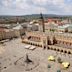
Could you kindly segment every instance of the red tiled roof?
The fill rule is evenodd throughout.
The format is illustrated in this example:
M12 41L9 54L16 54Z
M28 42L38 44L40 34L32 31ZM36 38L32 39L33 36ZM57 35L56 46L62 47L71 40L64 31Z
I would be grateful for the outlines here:
M0 28L0 32L4 32L6 30L4 28Z

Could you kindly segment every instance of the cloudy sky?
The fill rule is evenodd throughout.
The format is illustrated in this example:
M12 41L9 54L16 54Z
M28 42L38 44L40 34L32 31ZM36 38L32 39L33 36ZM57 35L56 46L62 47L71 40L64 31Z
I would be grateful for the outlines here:
M55 14L68 15L72 15L72 0L0 0L0 15L20 15L33 14L39 14L41 12L45 14Z

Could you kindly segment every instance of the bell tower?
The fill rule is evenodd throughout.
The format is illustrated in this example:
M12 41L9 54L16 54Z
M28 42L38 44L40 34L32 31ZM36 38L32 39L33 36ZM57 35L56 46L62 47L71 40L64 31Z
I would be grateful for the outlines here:
M42 13L40 13L39 24L39 31L44 32L45 32L45 30L44 19Z

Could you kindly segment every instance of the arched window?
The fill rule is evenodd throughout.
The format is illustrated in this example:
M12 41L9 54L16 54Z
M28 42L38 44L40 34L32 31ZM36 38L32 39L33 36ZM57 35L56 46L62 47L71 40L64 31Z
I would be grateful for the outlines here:
M58 48L57 51L60 51Z
M70 50L69 52L68 50L68 54L71 54Z
M64 51L64 53L67 53L67 51Z
M53 49L56 51L56 48Z
M63 50L60 51L63 52Z
M53 45L58 43L57 42L57 41L55 37L53 37Z

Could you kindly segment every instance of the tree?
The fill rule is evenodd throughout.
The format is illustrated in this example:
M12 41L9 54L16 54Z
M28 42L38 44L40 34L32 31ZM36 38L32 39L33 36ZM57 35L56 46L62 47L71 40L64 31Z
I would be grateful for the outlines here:
M60 57L58 57L57 61L59 62L57 63L62 63L62 61Z
M65 30L66 34L68 32L68 28L66 28Z

